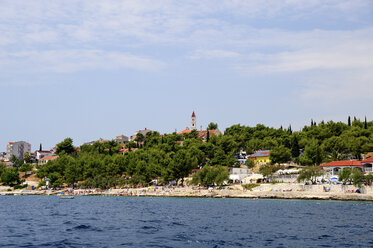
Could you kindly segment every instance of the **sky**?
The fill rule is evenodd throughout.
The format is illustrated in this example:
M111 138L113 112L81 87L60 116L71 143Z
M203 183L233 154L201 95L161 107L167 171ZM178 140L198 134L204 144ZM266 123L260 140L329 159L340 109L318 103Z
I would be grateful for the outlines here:
M192 110L196 112L198 129L205 129L209 122L217 122L221 131L234 124L253 126L259 123L278 128L292 126L293 130L298 130L312 121L330 120L347 122L348 115L363 119L373 120L373 0L311 0L305 1L281 0L191 0L187 1L151 0L122 1L110 0L32 0L0 0L0 151L5 151L7 142L23 140L32 143L32 150L38 149L40 142L47 150L67 137L73 138L75 146L100 138L111 139L120 134L130 136L137 130L146 128L164 133L179 131L190 125Z

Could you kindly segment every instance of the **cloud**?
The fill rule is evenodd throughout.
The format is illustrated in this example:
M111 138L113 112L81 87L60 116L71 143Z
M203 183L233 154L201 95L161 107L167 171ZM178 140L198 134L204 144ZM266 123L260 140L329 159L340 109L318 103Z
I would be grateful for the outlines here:
M255 53L247 49L247 54L242 56L246 59L240 63L236 63L235 68L239 71L247 71L251 73L292 73L313 70L332 70L339 69L344 70L352 69L371 70L373 67L373 34L373 28L359 29L361 30L329 31L324 31L318 30L298 32L290 31L264 30L259 32L258 38L252 40L252 44L255 48ZM272 51L266 51L264 47L272 48ZM272 39L269 37L277 37ZM256 52L262 50L264 52Z
M338 107L346 108L355 104L366 102L366 99L370 99L373 93L373 88L372 84L373 78L373 72L351 71L353 72L335 73L331 75L320 75L308 80L305 86L301 91L299 96L303 104L303 105L314 108L318 108L321 106L329 108Z
M236 58L240 56L240 54L236 52L232 51L222 50L196 50L192 55L188 56L191 59L214 59L218 58L219 59Z
M105 51L101 50L52 50L40 51L34 50L32 51L23 51L10 53L0 53L0 63L2 67L1 71L6 72L11 72L15 73L21 70L25 72L43 72L68 73L85 70L92 70L96 69L107 70L112 70L124 68L129 68L139 70L153 71L162 69L165 64L161 61L125 53ZM29 68L28 65L34 65Z

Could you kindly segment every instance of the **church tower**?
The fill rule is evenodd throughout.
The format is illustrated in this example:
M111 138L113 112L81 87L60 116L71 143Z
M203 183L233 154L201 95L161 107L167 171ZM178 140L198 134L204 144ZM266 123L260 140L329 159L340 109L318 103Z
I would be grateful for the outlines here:
M194 110L191 117L191 130L195 130L196 128L196 116Z

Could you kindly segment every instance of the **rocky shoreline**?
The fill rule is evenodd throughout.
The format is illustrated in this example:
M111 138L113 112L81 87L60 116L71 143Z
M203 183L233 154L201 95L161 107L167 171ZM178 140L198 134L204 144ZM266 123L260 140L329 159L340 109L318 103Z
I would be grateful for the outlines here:
M182 187L180 188L164 188L156 189L140 188L118 189L112 189L104 191L100 190L58 190L54 191L50 190L21 190L0 192L0 196L13 195L55 195L92 196L107 196L140 197L177 197L200 198L227 198L270 199L282 199L315 200L327 200L350 201L373 201L373 194L370 192L361 194L357 193L331 192L319 192L315 190L303 191L271 191L260 189L251 191L247 190L234 188L224 189L216 189L212 190L204 189L197 189L189 187Z

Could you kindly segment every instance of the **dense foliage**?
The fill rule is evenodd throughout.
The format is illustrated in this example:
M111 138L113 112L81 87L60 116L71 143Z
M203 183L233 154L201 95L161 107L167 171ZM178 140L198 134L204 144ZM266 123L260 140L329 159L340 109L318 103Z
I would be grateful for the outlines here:
M19 184L21 182L20 177L19 179L18 168L16 167L10 168L6 168L5 165L0 163L0 178L1 182L5 185L9 185L11 186Z
M349 124L330 121L326 123L322 122L318 124L312 121L311 126L305 126L302 130L294 132L290 126L286 129L281 128L277 129L268 127L260 124L254 127L243 126L238 124L227 128L224 135L208 137L207 143L198 138L196 130L182 136L175 133L171 134L161 135L157 132L149 132L145 135L137 135L134 142L129 142L125 147L128 152L120 152L122 148L116 141L97 142L92 145L82 145L78 151L73 146L72 139L66 139L57 146L58 159L38 167L37 176L41 178L48 178L53 186L57 187L64 184L72 185L78 182L85 187L105 188L123 185L147 185L155 180L159 183L183 183L183 178L188 176L193 169L210 166L198 175L195 180L203 184L221 184L220 178L212 179L218 170L220 174L222 166L238 166L236 156L240 150L245 150L249 154L260 149L270 149L272 163L283 163L291 161L297 162L303 165L315 165L332 160L341 160L354 157L359 159L361 153L373 151L373 122L362 122L355 119ZM273 172L273 168L263 167L262 172L269 177ZM305 179L309 178L309 173L313 178L315 171L305 171ZM217 128L217 124L211 123L209 129ZM253 167L253 163L248 163L249 167Z
M362 183L370 184L369 185L372 183L373 175L372 173L367 173L369 174L364 175L360 169L356 168L352 169L347 167L340 171L338 175L338 180L344 183L345 184L352 184L359 187L363 184Z

